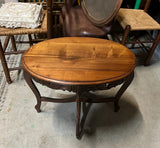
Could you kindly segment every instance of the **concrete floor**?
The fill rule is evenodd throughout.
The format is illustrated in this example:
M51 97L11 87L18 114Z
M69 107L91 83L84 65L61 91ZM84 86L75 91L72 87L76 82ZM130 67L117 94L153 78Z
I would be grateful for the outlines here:
M66 148L136 148L160 148L160 142L160 102L159 98L160 94L160 61L152 61L151 65L147 67L141 65L136 67L135 76L133 82L121 98L120 104L121 110L117 113L113 112L113 103L101 104L93 104L88 114L85 126L85 132L81 140L77 140L75 135L76 115L76 104L74 103L63 104L49 103L43 103L41 108L43 112L37 113L33 106L37 103L35 97L25 82L23 77L19 76L19 80L17 80L8 87L8 91L5 103L1 112L0 113L0 148ZM68 93L60 91L52 90L38 84L40 90L43 95L56 96L56 97L69 95ZM115 94L116 88L109 92L109 94ZM99 93L104 95L108 94L107 90Z

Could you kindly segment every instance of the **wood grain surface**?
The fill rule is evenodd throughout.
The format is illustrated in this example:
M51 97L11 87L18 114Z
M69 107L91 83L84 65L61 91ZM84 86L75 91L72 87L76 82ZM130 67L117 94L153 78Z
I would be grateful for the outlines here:
M23 66L25 70L35 77L46 81L58 83L62 84L81 85L85 85L98 84L105 83L118 80L127 76L133 71L136 65L136 59L134 54L128 49L124 46L115 42L103 39L92 38L76 37L68 37L66 38L57 38L41 42L33 46L26 51L23 56L22 61Z

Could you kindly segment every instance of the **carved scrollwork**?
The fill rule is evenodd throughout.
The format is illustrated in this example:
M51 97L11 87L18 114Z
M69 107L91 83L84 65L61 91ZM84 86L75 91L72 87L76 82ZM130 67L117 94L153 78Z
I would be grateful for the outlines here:
M66 90L70 92L77 92L77 90L82 92L86 92L99 90L103 90L112 89L110 88L115 87L122 84L123 83L128 79L128 76L122 79L108 83L99 84L91 85L72 85L60 84L46 81L42 80L39 79L32 76L31 76L33 80L34 80L39 83L53 89Z

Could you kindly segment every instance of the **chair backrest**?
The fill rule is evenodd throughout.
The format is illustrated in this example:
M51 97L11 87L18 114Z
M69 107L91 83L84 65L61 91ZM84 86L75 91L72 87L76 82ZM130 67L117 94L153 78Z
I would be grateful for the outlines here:
M145 12L148 11L151 1L152 0L146 0L145 7L144 5L144 10Z
M114 19L120 8L123 0L81 0L81 4L84 12L88 19L96 25L98 26L102 26L109 23Z

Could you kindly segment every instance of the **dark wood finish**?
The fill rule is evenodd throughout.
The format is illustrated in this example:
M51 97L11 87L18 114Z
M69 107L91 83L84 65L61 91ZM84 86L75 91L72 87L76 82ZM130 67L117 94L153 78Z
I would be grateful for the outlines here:
M119 100L121 96L133 80L134 74L134 69L136 65L136 60L134 54L124 46L114 42L107 40L92 38L83 38L73 37L71 38L59 38L45 41L37 44L33 46L23 55L22 62L24 69L24 77L30 88L31 88L37 99L37 103L35 107L38 113L42 110L40 108L42 100L43 101L61 103L73 102L77 102L77 112L76 135L79 140L82 137L84 124L92 102L93 103L114 102L114 109L116 113L119 109ZM41 96L38 90L33 82L33 80L54 89L58 89L72 91L76 93L76 96L68 98L63 99L50 98ZM108 98L100 98L95 95L90 93L90 91L101 90L106 90L116 86L122 84L122 85L117 93L114 97ZM83 115L81 118L81 105L83 108ZM85 103L89 103L88 107Z
M0 57L3 69L4 69L4 74L5 72L6 79L9 84L12 82L10 76L8 68L4 54L4 52L0 41Z
M146 0L145 7L144 6L144 11L147 12L149 8L151 1L152 0Z
M13 50L14 51L16 52L17 50L15 42L15 40L14 36L9 36L11 37L11 41Z
M28 34L28 37L30 46L33 46L32 35L30 34Z
M152 0L144 0L146 1L141 1L143 2L144 10L126 9L121 8L118 14L117 15L117 20L121 26L124 30L124 31L122 34L122 39L121 41L118 35L115 35L115 36L121 44L125 45L128 44L132 44L131 49L133 49L135 45L135 44L139 46L144 52L141 52L140 56L141 55L146 56L146 58L144 62L144 66L150 65L149 64L149 63L156 48L160 40L160 25L150 16L146 13L149 8L151 1ZM144 39L147 41L142 41L139 39L139 35L141 31L145 31L148 36ZM155 30L159 31L158 32L157 36L154 38L150 35L149 36L147 31L153 31ZM147 45L143 43L150 43L152 44L151 48ZM132 37L130 39L130 35L131 33ZM127 41L127 37L129 40L131 41ZM133 37L133 41L132 39ZM139 56L138 54L137 56ZM136 21L133 21L134 20Z
M5 39L5 41L3 47L3 51L5 51L8 45L10 38L10 36L7 36Z
M60 23L63 29L63 36L68 37L89 37L106 38L107 34L110 33L110 32L115 21L116 15L117 14L122 2L122 0L116 0L114 0L114 2L109 0L104 2L107 11L103 10L105 9L103 8L98 11L95 10L98 15L100 11L104 13L100 13L103 14L107 13L106 17L102 19L94 19L94 17L91 17L90 12L88 12L86 8L83 0L81 2L81 6L80 6L76 4L76 0L73 1L67 0L63 8L62 7L62 12L60 16ZM110 4L114 3L115 5L113 7L110 7L109 4L106 3L110 2ZM97 3L101 4L103 2L96 0ZM95 3L93 0L92 3ZM116 4L115 3L115 1L116 1ZM89 9L92 10L94 9Z
M140 41L135 35L135 38L133 42L126 42L127 40L127 38L131 30L131 27L128 25L127 24L125 31L124 29L124 34L122 40L121 39L121 44L125 45L126 44L132 44L132 48L134 48L134 45L138 43L145 52L147 52L147 56L144 62L144 66L150 65L149 64L149 63L156 48L160 40L160 30L158 30L158 33L155 39L151 38L150 37L150 41ZM152 43L152 45L148 53L148 50L144 44L145 43ZM142 55L144 55L143 53Z
M53 38L53 17L52 10L53 12L52 7L52 1L54 0L47 0L47 38L49 39Z
M32 75L46 81L55 82L66 84L88 84L96 83L97 84L105 82L105 83L117 80L126 76L131 73L135 66L135 57L132 52L123 46L119 44L115 43L111 41L98 39L94 38L80 38L75 37L71 38L59 38L45 41L37 44L33 46L24 54L22 62L26 70L29 65L29 70ZM79 74L84 72L83 76ZM27 65L24 64L27 63ZM74 75L74 77L71 76ZM47 69L46 67L47 64Z
M22 69L21 65L20 67L16 67L12 68L8 67L5 57L5 55L20 54L22 54L26 51L24 50L20 50L18 51L16 47L15 40L14 36L6 36L6 38L4 43L4 47L3 49L2 45L0 41L0 57L2 65L6 79L8 84L11 84L12 82L10 75L10 71L17 70L18 70ZM8 45L10 38L11 40L13 51L6 51L6 49Z
M11 84L12 82L10 75L10 71L17 70L23 69L22 68L22 66L19 67L9 68L6 61L5 56L5 55L20 54L24 53L24 50L18 51L17 52L16 46L12 48L14 48L14 51L5 52L5 51L2 46L1 41L0 43L0 57L2 65L6 79L8 84ZM6 41L4 42L8 42L10 37L11 39L13 39L12 41L14 42L13 44L14 46L15 41L14 41L14 36L11 37L9 35L7 38L6 36ZM4 43L5 47L6 50L6 48L8 43Z
M128 25L127 25L124 31L124 34L122 39L121 44L125 45L125 43L129 34L129 33L131 29L132 28Z
M160 40L160 30L158 30L158 33L156 38L155 41L154 41L152 46L146 59L144 65L147 66L148 65L153 54Z
M47 0L47 38L49 39L57 37L62 36L61 29L62 31L61 25L59 23L59 18L61 17L59 17L61 13L61 9L65 3L65 0Z

